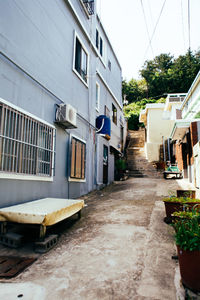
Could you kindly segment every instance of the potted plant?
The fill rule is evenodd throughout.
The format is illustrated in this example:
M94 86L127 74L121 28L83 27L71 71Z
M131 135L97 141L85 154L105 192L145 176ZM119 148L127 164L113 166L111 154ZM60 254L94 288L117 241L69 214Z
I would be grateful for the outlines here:
M182 282L186 287L196 292L200 292L200 267L199 269L200 263L200 233L199 216L193 216L193 217L175 222L173 226L175 230L175 237L178 253L178 259L179 263Z
M174 212L181 211L187 210L191 211L193 207L199 204L200 207L200 199L195 199L187 197L178 197L172 196L170 197L164 198L163 201L165 205L166 216L165 220L168 224L169 223L172 221L172 215Z
M195 204L190 212L186 207L186 210L182 211L178 211L174 212L171 216L172 216L172 219L173 223L176 222L183 220L187 220L193 218L197 218L200 225L200 219L199 206L197 203L196 206Z
M177 193L177 197L184 197L193 198L193 200L196 196L196 191L194 190L177 190L176 193Z
M116 170L116 178L117 180L121 180L124 176L126 169L126 162L124 158L120 158L118 160L117 159L115 164Z

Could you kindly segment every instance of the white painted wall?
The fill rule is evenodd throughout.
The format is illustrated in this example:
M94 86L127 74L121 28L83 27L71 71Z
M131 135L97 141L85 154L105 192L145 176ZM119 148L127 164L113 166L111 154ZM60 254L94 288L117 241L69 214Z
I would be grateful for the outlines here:
M146 156L149 161L158 161L159 159L159 155L160 145L162 144L163 140L163 135L166 140L168 138L170 134L174 124L174 120L165 120L162 118L164 109L164 107L160 108L158 108L155 106L156 107L148 108L147 115L147 124L146 129L147 127L147 139L145 148L146 150Z
M170 134L174 124L174 121L172 120L163 120L162 118L163 108L150 108L148 109L147 122L147 143L157 143L161 144L162 142L162 137L168 138Z
M199 142L193 147L194 161L194 169L193 174L194 174L193 178L194 178L193 182L196 187L199 188L200 188L200 142Z
M198 83L198 84L190 95L187 102L186 103L182 111L182 117L185 119L194 119L196 114L200 111L200 83Z

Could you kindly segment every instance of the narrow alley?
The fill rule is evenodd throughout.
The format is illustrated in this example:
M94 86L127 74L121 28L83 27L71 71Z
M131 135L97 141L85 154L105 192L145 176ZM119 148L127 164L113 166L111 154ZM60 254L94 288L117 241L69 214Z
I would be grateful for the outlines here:
M169 191L173 191L187 186L184 180L167 180L149 177L143 178L131 178L126 181L117 182L99 191L93 192L83 197L87 206L83 210L82 218L78 221L76 216L67 222L66 226L59 239L57 246L47 253L39 256L36 262L15 278L8 281L1 280L0 289L0 299L15 299L21 295L22 299L68 299L72 300L83 299L146 299L171 300L176 299L177 293L181 294L177 263L170 257L176 254L173 238L173 229L162 221L165 215L162 197L168 195ZM9 249L1 246L1 254L25 254L27 250L22 249L18 250Z

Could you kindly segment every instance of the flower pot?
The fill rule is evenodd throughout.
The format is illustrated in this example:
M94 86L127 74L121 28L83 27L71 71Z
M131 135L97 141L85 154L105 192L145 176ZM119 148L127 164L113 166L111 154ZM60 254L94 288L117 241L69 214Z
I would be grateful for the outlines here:
M165 200L164 205L165 203L165 209L167 218L171 218L171 216L174 212L178 211L182 211L183 209L183 204L178 202L166 202Z
M200 250L196 250L192 251L180 249L179 245L178 247L177 245L178 254L178 258L180 269L181 278L184 285L190 289L196 292L200 292Z
M191 211L194 206L197 207L197 204L199 208L200 204L199 202L195 202L183 203L185 204L178 202L169 202L165 201L164 204L165 202L165 207L166 215L168 219L172 219L171 215L175 212L178 211L183 211L184 206L187 207L187 210Z

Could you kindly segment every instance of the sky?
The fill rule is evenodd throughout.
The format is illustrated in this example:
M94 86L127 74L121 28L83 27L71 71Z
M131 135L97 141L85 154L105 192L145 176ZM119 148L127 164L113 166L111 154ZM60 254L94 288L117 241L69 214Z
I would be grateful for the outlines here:
M140 79L139 71L143 66L145 61L149 60L162 53L169 53L175 57L186 53L190 46L192 51L200 50L200 0L97 0L97 10L106 32L116 54L122 68L122 77L128 81L133 78ZM190 18L188 18L188 2L190 7L189 12Z

